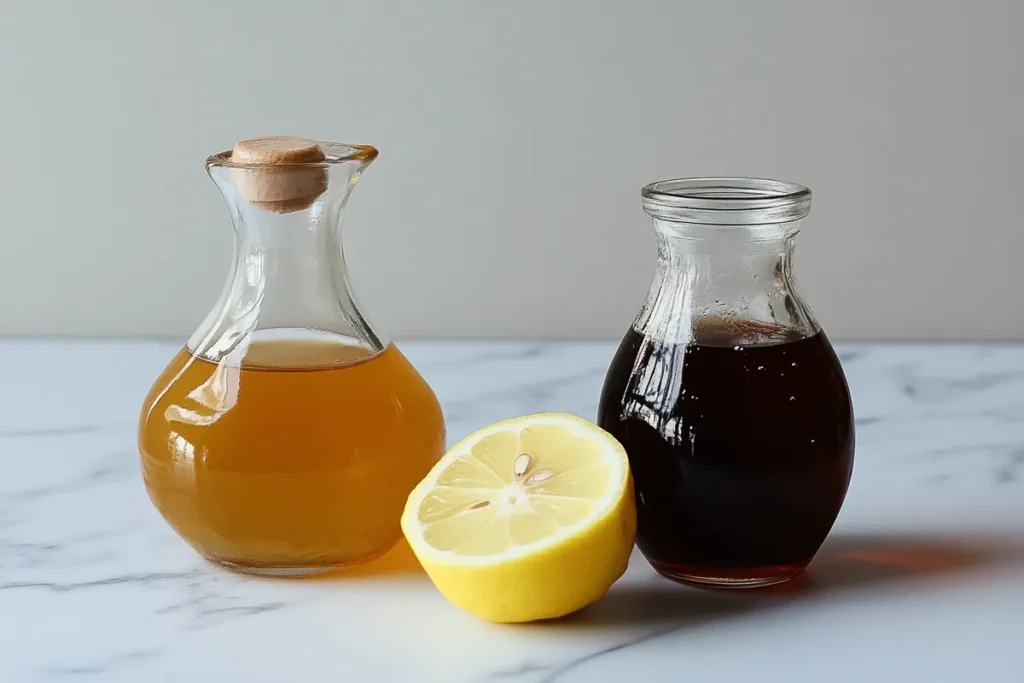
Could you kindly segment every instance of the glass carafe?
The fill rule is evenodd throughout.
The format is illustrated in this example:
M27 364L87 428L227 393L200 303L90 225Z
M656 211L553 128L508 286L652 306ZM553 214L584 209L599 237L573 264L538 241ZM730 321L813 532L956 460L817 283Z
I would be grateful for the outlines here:
M795 287L792 269L795 237L812 201L809 189L791 183L749 178L699 178L659 181L642 189L643 209L653 217L658 249L656 276L645 303L619 347L605 378L597 421L626 447L634 477L638 514L637 546L656 570L671 579L705 585L753 587L783 582L801 573L821 546L839 513L851 478L854 448L854 417L846 379L832 346Z
M445 432L441 408L431 389L398 349L363 314L350 287L341 241L342 219L352 188L378 152L371 147L281 137L247 140L207 160L206 169L227 202L236 237L233 265L220 297L208 316L156 381L145 400L140 419L139 450L145 483L153 503L174 530L206 558L233 569L272 575L299 575L367 561L389 550L400 537L399 519L407 495L444 452Z

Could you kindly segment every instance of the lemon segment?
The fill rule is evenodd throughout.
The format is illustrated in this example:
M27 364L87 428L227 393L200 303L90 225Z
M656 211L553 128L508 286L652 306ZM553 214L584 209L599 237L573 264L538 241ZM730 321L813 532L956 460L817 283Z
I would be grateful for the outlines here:
M635 535L636 516L632 484L625 451L611 435L586 420L568 414L546 413L516 418L485 427L454 445L409 496L402 518L402 531L431 580L451 602L485 619L500 622L519 622L558 617L577 610L599 598L625 570Z

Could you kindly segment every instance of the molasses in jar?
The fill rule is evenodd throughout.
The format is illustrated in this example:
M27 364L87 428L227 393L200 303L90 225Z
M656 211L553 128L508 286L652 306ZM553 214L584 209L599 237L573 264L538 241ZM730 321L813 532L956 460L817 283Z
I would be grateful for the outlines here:
M657 274L644 305L614 356L601 393L598 422L624 445L631 462L638 510L638 547L658 573L682 582L727 587L757 587L783 582L799 574L816 554L839 514L851 478L854 448L854 423L850 394L838 357L804 300L797 294L791 271L794 239L811 203L809 189L771 180L713 178L662 181L643 188L644 209L654 217L658 246Z

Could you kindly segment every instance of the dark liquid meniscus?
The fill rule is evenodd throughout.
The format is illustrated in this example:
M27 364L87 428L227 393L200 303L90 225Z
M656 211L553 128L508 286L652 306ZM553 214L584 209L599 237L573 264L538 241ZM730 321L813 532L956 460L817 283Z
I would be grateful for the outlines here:
M622 443L628 454L635 483L638 512L638 547L658 572L681 581L724 586L763 586L788 580L803 570L823 543L840 511L851 477L854 447L853 413L848 388L837 357L823 332L808 337L794 331L750 323L751 328L705 325L690 343L665 343L629 330L609 367L601 398L598 423Z

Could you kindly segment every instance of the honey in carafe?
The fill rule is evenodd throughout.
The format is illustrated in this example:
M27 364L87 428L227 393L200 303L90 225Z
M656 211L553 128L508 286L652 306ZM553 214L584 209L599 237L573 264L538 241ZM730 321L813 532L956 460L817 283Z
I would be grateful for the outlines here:
M179 534L206 556L235 567L252 569L350 565L370 558L391 547L399 536L398 520L407 495L445 447L441 413L430 389L393 343L380 353L340 340L295 338L256 341L240 363L208 361L182 349L154 386L146 400L147 412L141 425L140 444L145 479L152 500Z
M232 569L270 575L300 575L361 563L388 551L400 537L400 516L407 495L445 451L444 417L434 393L408 360L363 314L349 283L339 235L345 206L358 177L377 154L373 148L285 137L247 140L207 160L207 169L228 203L237 238L232 269L217 305L153 385L143 404L139 428L139 451L145 483L153 503L173 529L205 558Z

